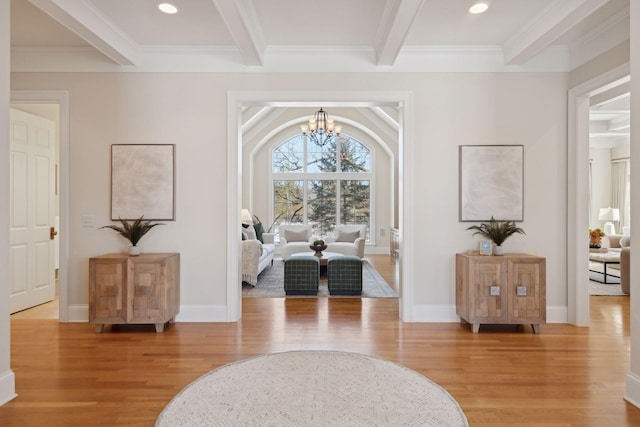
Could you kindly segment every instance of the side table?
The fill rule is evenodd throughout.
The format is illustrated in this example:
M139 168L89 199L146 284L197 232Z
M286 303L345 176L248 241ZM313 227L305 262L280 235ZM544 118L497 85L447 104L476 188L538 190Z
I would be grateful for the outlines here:
M154 324L157 332L163 332L165 323L173 323L179 311L180 301L180 255L176 253L147 253L132 257L127 254L108 254L90 258L89 263L89 322L96 325L96 333L102 333L106 324Z

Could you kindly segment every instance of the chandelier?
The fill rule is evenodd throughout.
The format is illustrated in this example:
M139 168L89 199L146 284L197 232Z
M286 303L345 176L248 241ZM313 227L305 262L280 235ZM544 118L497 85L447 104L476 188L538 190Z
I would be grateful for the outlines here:
M319 146L323 146L329 142L334 141L336 137L340 136L341 126L335 124L333 119L330 119L328 113L321 108L315 112L313 118L309 119L308 124L304 124L300 126L303 136L309 137L313 143Z

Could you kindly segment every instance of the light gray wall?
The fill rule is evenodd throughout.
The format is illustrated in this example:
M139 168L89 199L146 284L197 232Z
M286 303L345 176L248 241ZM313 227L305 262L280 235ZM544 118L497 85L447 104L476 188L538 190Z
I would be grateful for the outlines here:
M626 399L640 408L640 331L640 273L640 210L640 197L633 197L639 193L636 189L631 199L631 210L632 214L631 223L631 254L630 271L631 281L630 324L631 334L630 357L630 368L627 376ZM640 132L636 131L640 128L640 78L633 78L640 76L640 24L640 2L630 1L631 40L631 112L630 116L631 122L631 145L630 154L632 158L640 159ZM631 189L640 188L640 173L631 173Z
M9 198L9 186L10 180L9 169L9 110L10 88L10 14L8 1L0 1L0 153L0 198L2 202L0 212L0 405L15 397L15 384L14 375L10 368L10 320L9 297L10 293L9 256L9 206L7 202Z
M181 253L181 314L197 307L220 308L226 304L226 207L226 175L236 173L226 169L226 91L305 91L323 81L335 91L413 91L415 118L413 147L415 239L415 310L441 308L447 313L442 320L455 318L455 253L476 248L477 242L465 228L471 224L458 222L458 146L462 144L524 144L525 220L521 225L528 234L515 236L506 242L506 252L527 252L547 257L549 319L566 320L566 111L567 77L562 73L402 73L291 74L73 73L17 73L12 76L12 90L68 90L70 94L71 126L69 301L79 310L86 309L88 296L87 281L89 256L125 250L126 244L113 233L97 227L109 223L109 155L111 143L173 143L177 145L177 220L143 238L143 251L176 251ZM80 226L81 215L95 215L95 228Z

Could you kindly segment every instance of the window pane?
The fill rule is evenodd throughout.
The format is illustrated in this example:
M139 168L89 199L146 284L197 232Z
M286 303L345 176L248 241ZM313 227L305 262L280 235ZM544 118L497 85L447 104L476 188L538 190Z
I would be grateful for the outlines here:
M370 217L370 180L341 180L341 224L358 224L362 225L366 224L370 229L369 217ZM367 233L367 242L369 239L369 230Z
M314 235L319 236L325 236L332 233L336 223L336 197L337 183L333 180L309 180L308 205L308 224L313 226Z
M274 197L274 234L279 235L279 224L304 223L304 196L303 185L304 181L300 180L293 181L281 180L276 180L273 185Z
M340 156L341 164L341 172L370 172L370 150L360 143L350 138L343 138L341 144L341 152Z
M298 172L303 172L304 160L304 142L301 137L297 136L281 144L273 153L273 173Z
M330 172L336 172L337 168L336 142L335 141L327 143L323 146L318 146L310 140L308 140L307 151L308 159L307 172L311 173Z

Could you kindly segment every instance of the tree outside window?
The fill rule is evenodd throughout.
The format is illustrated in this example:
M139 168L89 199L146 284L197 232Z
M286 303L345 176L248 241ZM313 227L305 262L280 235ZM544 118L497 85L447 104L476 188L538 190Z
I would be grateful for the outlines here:
M313 225L313 235L321 237L332 236L337 224L366 224L370 229L371 180L371 152L364 144L350 137L342 135L322 146L316 145L300 134L282 143L274 150L272 159L273 183L273 204L274 232L278 234L280 224L302 223Z

